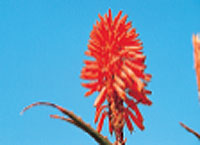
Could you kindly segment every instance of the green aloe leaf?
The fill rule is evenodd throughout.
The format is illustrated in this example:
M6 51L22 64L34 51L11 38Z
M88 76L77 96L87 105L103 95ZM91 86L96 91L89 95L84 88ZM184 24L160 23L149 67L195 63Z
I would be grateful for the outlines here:
M24 108L22 112L20 113L22 114L27 110L33 107L43 105L50 106L55 108L62 112L64 114L68 116L69 118L62 117L57 115L51 115L49 116L56 119L60 119L68 122L72 124L86 132L92 137L101 145L112 145L112 143L105 137L101 134L99 133L93 128L88 124L86 123L79 117L72 112L67 110L60 106L52 103L46 102L38 102L34 103Z

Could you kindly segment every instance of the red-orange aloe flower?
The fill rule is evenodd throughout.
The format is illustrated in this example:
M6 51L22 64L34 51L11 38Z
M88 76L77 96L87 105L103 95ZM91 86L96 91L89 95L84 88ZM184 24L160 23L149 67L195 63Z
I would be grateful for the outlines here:
M116 136L116 140L119 142L123 142L123 129L125 122L131 133L133 131L133 127L132 122L133 122L142 130L144 129L143 122L143 118L137 106L139 103L147 105L151 105L153 103L147 98L146 94L151 94L151 91L145 89L145 87L151 78L151 74L145 74L144 71L146 67L144 63L146 57L142 54L142 42L138 38L135 28L131 28L133 23L129 22L126 22L127 18L127 14L120 19L122 12L121 10L113 20L112 17L111 11L109 8L108 15L106 13L103 17L99 14L100 21L96 21L96 25L94 25L91 33L87 51L85 53L86 55L95 58L92 60L84 60L85 66L82 70L81 74L81 78L91 82L81 84L90 90L84 96L88 96L92 94L97 91L99 94L94 103L95 108L96 106L95 123L98 122L97 130L100 132L105 118L108 117L109 119L109 129L110 133L114 132ZM103 103L107 100L107 104Z
M194 53L194 63L196 71L197 82L198 88L198 93L199 99L200 101L200 36L198 35L193 35L193 39Z

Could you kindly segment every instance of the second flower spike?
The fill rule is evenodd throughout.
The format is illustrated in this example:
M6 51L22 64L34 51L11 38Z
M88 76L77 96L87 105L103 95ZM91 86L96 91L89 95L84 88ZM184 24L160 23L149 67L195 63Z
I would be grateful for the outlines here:
M193 39L194 53L194 62L196 73L197 82L198 88L198 92L199 102L200 100L200 34L198 35L193 35Z

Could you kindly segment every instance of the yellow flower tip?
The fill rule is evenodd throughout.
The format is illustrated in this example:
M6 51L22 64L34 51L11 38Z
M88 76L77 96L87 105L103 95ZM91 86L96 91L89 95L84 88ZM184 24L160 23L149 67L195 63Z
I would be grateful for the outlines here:
M105 102L106 96L106 87L103 87L100 92L94 103L94 106L97 107L102 104L103 104L104 100Z
M113 87L114 87L118 95L124 100L126 100L127 96L126 98L126 93L125 92L117 83L113 83Z
M197 35L193 34L193 42L200 43L200 33L195 34Z
M123 90L126 86L124 82L121 78L116 75L114 77L115 82L116 82Z
M193 34L192 39L193 45L194 47L198 47L200 44L200 33L195 34L197 35ZM200 50L200 47L199 48Z

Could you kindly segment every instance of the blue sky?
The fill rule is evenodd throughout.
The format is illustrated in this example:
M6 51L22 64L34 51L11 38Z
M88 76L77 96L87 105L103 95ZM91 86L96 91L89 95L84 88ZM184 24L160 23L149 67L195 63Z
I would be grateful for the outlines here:
M125 135L128 139L126 145L196 145L200 142L193 136L180 127L179 120L200 132L200 106L197 96L197 90L193 59L192 34L200 31L200 0L162 0L146 0L142 1L138 0L90 0L86 1L76 0L1 0L0 3L0 111L0 145L81 145L96 144L89 136L70 124L64 122L59 120L50 119L48 114L61 114L54 109L46 107L37 107L30 110L20 117L19 112L27 105L37 101L49 101L60 105L73 111L94 127L96 126L93 121L95 109L93 106L96 94L88 98L82 97L87 90L81 87L80 71L83 66L83 60L87 58L84 54L87 47L90 32L94 23L98 18L99 13L103 15L110 7L115 16L120 9L129 16L128 20L132 21L144 44L144 52L147 57L146 63L148 67L146 72L154 75L148 88L154 93L150 97L154 104L150 107L144 106L140 106L143 115L145 120L144 124L146 128L142 132L135 126L135 132L131 135L125 128ZM102 133L107 136L113 141L114 137L109 136L107 124L105 124Z

